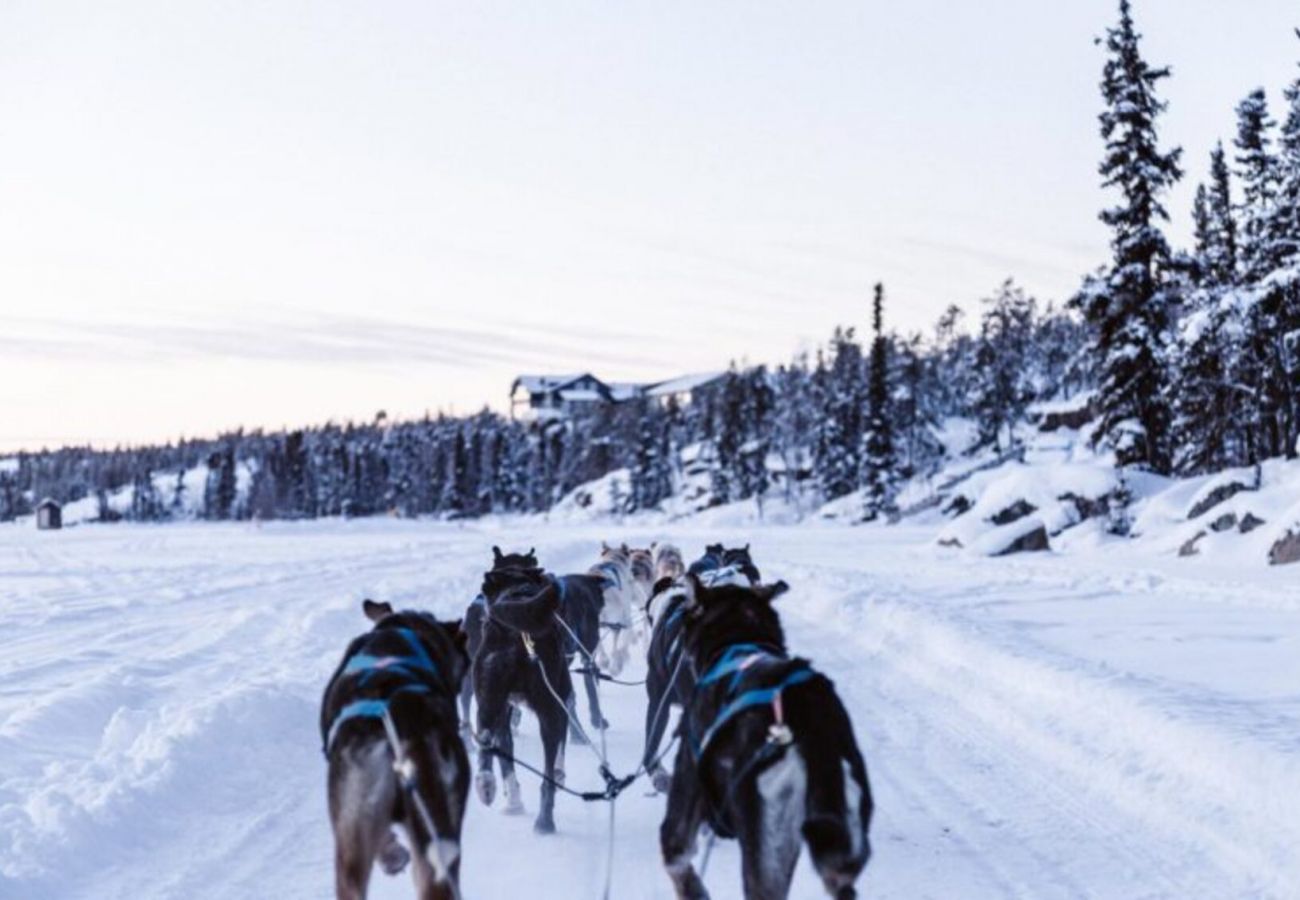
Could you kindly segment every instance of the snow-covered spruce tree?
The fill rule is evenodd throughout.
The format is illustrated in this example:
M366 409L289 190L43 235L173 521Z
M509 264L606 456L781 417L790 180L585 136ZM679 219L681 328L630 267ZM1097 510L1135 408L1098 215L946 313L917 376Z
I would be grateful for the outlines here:
M213 520L225 520L233 517L237 490L235 453L233 444L228 444L210 455L208 462L208 472L205 485L204 508L204 517Z
M743 442L744 424L743 420L744 386L742 377L733 365L724 378L721 392L713 411L713 425L712 456L710 474L712 499L715 504L724 504L742 498L742 489L740 476L741 462L740 453Z
M1271 150L1274 121L1269 114L1264 88L1256 88L1237 107L1238 131L1235 143L1238 180L1241 186L1241 202L1238 208L1241 221L1241 252L1243 269L1247 278L1253 280L1267 273L1271 267L1269 258L1271 249L1270 232L1278 189L1278 164Z
M800 482L807 476L812 457L811 446L817 413L806 356L799 356L790 365L778 367L775 373L773 424L774 449L781 461L781 486L784 499L793 509L800 510Z
M1234 291L1237 285L1237 248L1229 172L1221 143L1211 154L1209 186L1199 186L1194 213L1196 243L1191 267L1192 287L1186 295L1184 315L1179 325L1174 384L1172 390L1174 451L1173 466L1181 475L1211 472L1244 462L1239 433L1241 400L1236 371L1241 349L1238 337L1242 331L1235 315Z
M741 498L755 497L760 519L763 514L763 502L769 486L767 459L772 442L771 429L774 404L773 388L766 367L758 366L746 372L742 378L743 397L742 402L743 441L739 449L739 485Z
M1272 278L1284 263L1286 213L1279 213L1282 161L1272 153L1272 130L1275 123L1269 115L1264 90L1256 89L1238 105L1237 164L1242 197L1239 209L1245 308L1242 317L1245 334L1238 375L1246 390L1246 438L1251 462L1282 453L1294 455L1296 426L1295 399L1292 383L1295 374L1287 339L1290 328L1286 293Z
M893 386L891 402L891 417L894 427L896 470L899 480L904 481L920 474L929 474L938 468L944 449L935 436L942 417L935 402L937 398L936 355L927 348L921 335L916 333L904 338L896 336L891 339L888 355L890 362L889 384Z
M628 506L630 512L655 509L670 495L672 488L672 470L669 425L666 414L654 401L642 398L631 403L635 411L634 420L637 427L637 438L632 445L630 470L631 490Z
M1221 141L1211 153L1210 182L1205 191L1206 200L1204 233L1198 220L1197 239L1197 254L1203 268L1198 271L1198 277L1205 281L1224 286L1235 283L1238 267L1238 246L1236 221L1233 215L1233 205L1231 189L1231 175Z
M1100 87L1106 107L1099 118L1106 151L1099 169L1105 187L1118 190L1121 202L1101 213L1101 220L1112 229L1112 263L1103 277L1089 279L1074 302L1096 330L1093 351L1099 360L1101 382L1098 401L1100 417L1094 438L1106 440L1115 448L1119 464L1139 464L1160 472L1168 471L1170 458L1169 413L1165 388L1166 356L1174 283L1169 276L1170 249L1158 223L1169 218L1160 198L1181 176L1179 149L1161 152L1155 122L1167 105L1156 97L1155 88L1169 73L1168 68L1153 68L1141 56L1129 0L1119 0L1119 23L1108 30L1104 43L1108 54Z
M1278 171L1279 175L1278 200L1270 233L1273 245L1270 255L1275 267L1269 277L1270 289L1276 294L1278 334L1277 338L1288 402L1289 427L1284 436L1284 453L1290 458L1296 454L1300 438L1300 362L1300 77L1286 88L1284 95L1288 105L1279 140Z
M990 445L1000 452L1011 448L1014 443L1014 428L1023 419L1029 404L1035 397L1034 368L1032 364L1036 301L1008 279L993 296L984 300L985 311L981 319L981 329L976 353L975 382L970 403L978 424L981 445Z
M863 521L872 521L893 511L896 476L891 413L891 400L888 379L888 340L883 329L883 313L884 291L883 284L877 283L874 288L873 307L873 339L870 356L866 422L862 440L861 482L863 486Z
M856 489L861 483L861 457L866 393L862 352L852 328L836 328L832 336L830 366L822 374L822 415L819 427L817 465L819 482L824 499L831 500L845 495Z

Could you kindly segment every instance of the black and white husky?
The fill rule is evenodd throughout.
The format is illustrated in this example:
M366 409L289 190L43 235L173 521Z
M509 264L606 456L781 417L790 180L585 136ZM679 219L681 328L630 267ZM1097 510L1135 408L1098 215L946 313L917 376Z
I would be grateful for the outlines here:
M424 612L394 612L389 604L364 600L363 609L375 627L351 642L323 695L320 726L328 767L328 806L335 839L336 896L350 900L365 897L375 859L392 875L411 859L392 831L393 824L402 823L414 853L413 878L421 900L449 900L458 896L461 827L469 786L469 762L459 734L455 699L469 666L459 622L440 622Z
M684 715L684 738L677 753L660 840L664 862L679 898L706 899L708 894L692 863L698 831L706 820L716 835L740 839L744 894L747 900L779 900L786 897L803 842L829 895L839 900L855 898L855 882L870 856L868 829L873 807L866 771L848 716L829 679L815 672L806 660L789 657L773 600L787 589L784 582L753 588L730 585L710 589L689 574L686 580L683 644L696 683Z
M568 639L555 618L561 607L556 581L545 573L531 555L497 553L493 568L485 573L482 588L487 614L483 624L482 639L472 665L480 750L476 783L481 801L491 806L496 788L491 759L497 755L502 767L507 813L522 813L524 809L513 762L513 737L510 725L512 703L522 702L536 714L543 748L543 778L539 811L534 826L538 833L554 833L554 782L563 782L565 738L573 692L566 654Z
M684 659L682 641L684 608L687 597L687 586L685 580L665 577L656 582L652 595L645 608L652 628L647 657L646 691L648 700L646 716L643 764L651 776L654 787L661 792L668 791L669 775L658 759L659 748L673 707L685 708L694 685L694 678ZM718 544L707 547L704 555L690 567L706 586L735 585L756 585L762 577L750 557L748 546L729 550ZM729 555L734 564L723 564Z

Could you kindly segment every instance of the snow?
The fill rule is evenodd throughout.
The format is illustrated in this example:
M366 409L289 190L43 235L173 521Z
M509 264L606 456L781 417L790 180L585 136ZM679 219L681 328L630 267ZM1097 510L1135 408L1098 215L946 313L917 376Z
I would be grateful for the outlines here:
M315 898L331 894L331 848L316 720L321 689L349 638L366 628L358 603L368 596L457 616L474 594L491 546L537 546L542 562L558 571L582 571L594 561L600 540L673 540L690 557L708 541L749 542L765 577L787 579L794 590L779 601L792 645L833 678L854 720L876 793L875 855L859 887L870 898L1289 897L1300 895L1300 692L1300 603L1293 571L1211 556L1188 560L1152 553L1145 543L1104 538L1090 521L1052 540L1057 552L988 560L936 547L932 525L837 527L726 525L735 505L711 510L714 521L625 527L536 519L457 524L383 519L265 524L89 525L56 533L0 525L0 896L7 898ZM471 798L463 849L466 897L595 898L603 882L608 809L560 797L555 837L534 836L530 817L510 817ZM672 891L658 861L657 830L664 803L637 785L617 803L614 898L669 898ZM614 770L629 771L637 758L645 700L640 688L602 687ZM715 850L705 880L718 900L740 897L737 847L724 841ZM598 783L590 753L570 749L569 782L585 789ZM410 897L409 878L375 875L373 897ZM792 897L823 896L804 857ZM525 759L538 756L535 724L526 716L518 746ZM529 811L536 810L536 782L522 774Z

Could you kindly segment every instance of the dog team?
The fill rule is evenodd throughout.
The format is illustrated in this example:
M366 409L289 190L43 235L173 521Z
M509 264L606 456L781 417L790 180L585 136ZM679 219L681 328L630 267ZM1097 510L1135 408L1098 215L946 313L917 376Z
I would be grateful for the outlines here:
M439 621L428 613L362 601L373 628L350 642L323 695L320 728L328 769L328 807L335 840L335 884L339 900L364 899L375 863L392 875L409 865L421 900L460 900L460 838L471 782L471 749L475 754L473 784L482 803L492 805L500 788L507 812L524 811L512 737L524 707L536 717L542 748L541 769L525 765L542 782L535 832L555 832L555 793L565 789L566 746L592 740L578 715L573 675L581 674L591 729L608 728L600 708L598 680L617 680L637 646L647 648L645 748L637 776L644 773L667 798L659 851L678 898L703 900L709 896L693 861L701 828L740 843L744 896L749 900L785 899L804 843L829 897L854 899L856 880L868 861L872 802L867 772L847 713L830 680L788 650L776 601L789 590L784 581L764 583L748 549L713 544L688 567L678 549L666 544L640 549L603 544L598 561L586 573L557 575L541 567L535 552L505 553L496 547L477 596L459 621ZM680 712L674 741L661 750L673 706ZM602 766L611 799L635 777L617 780ZM671 773L663 763L673 753Z

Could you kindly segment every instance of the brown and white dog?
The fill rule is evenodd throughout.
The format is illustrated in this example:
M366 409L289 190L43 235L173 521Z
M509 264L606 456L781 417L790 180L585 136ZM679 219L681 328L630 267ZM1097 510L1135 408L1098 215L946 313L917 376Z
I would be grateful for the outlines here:
M413 858L414 883L420 900L451 900L459 896L460 834L469 786L469 761L459 733L456 698L469 664L460 622L439 622L426 612L394 611L389 604L364 600L363 608L375 627L351 641L324 694L319 725L328 766L328 805L335 838L336 895L341 900L364 899L375 860L391 875L401 870ZM408 854L391 829L396 824L403 825L413 854Z

